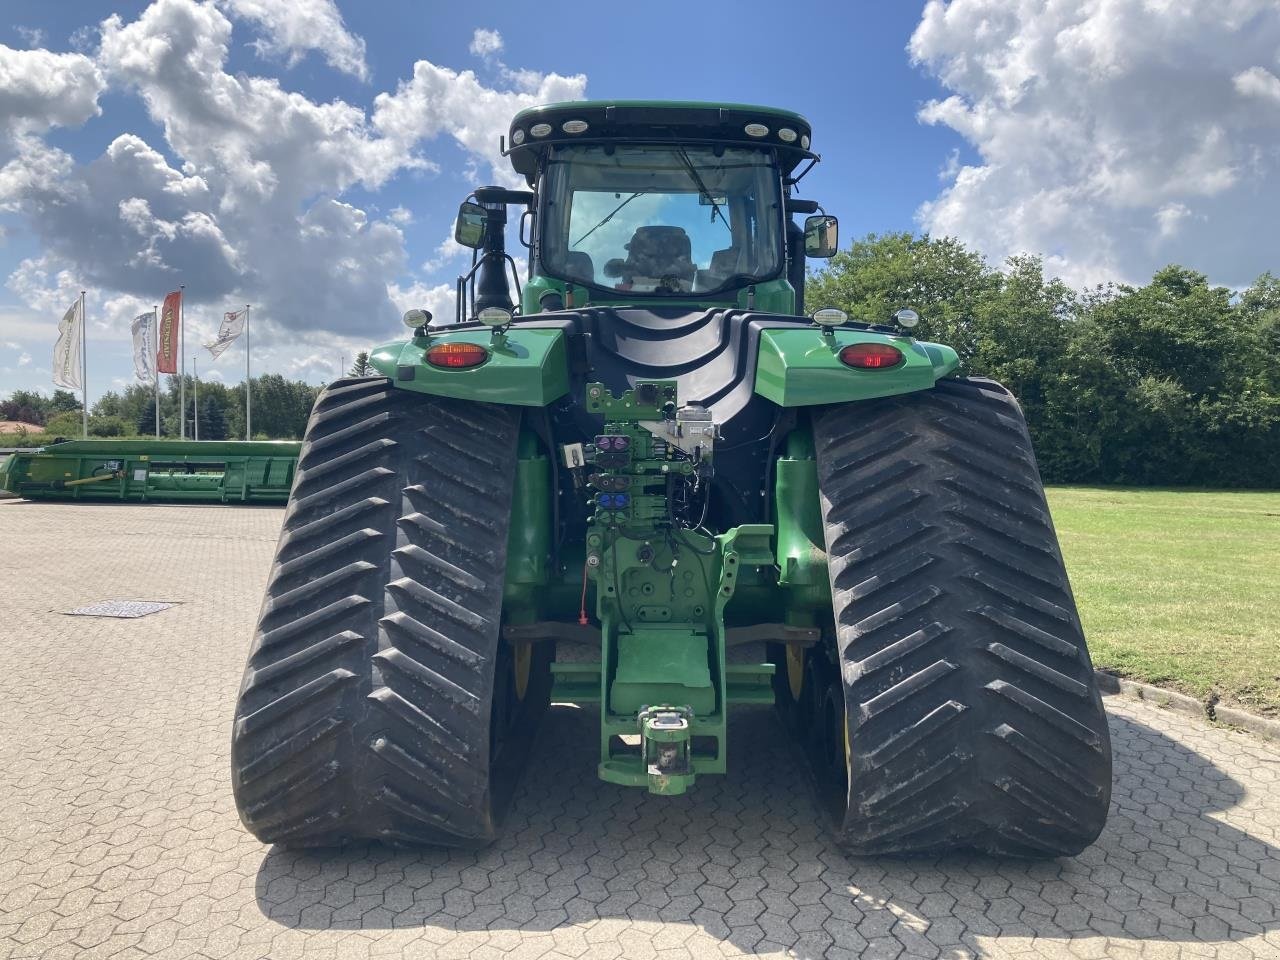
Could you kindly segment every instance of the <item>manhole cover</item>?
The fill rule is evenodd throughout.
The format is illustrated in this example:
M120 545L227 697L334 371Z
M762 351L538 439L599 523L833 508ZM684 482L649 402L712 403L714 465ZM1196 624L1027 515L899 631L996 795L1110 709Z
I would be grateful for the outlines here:
M121 618L140 618L169 608L175 604L170 602L135 600L106 600L65 612L70 615Z

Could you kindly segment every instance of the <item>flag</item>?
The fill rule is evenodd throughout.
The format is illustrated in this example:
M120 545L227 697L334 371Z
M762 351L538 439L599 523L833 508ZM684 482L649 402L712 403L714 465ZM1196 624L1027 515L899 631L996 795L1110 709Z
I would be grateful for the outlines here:
M245 310L225 313L215 340L204 344L205 348L209 350L215 360L240 336L244 329L245 323Z
M135 373L139 380L150 382L154 376L154 362L156 354L153 342L153 327L154 313L148 312L136 317L132 322L131 327L133 342Z
M175 291L168 294L163 301L157 343L157 370L162 373L176 374L178 370L177 362L179 345L179 330L181 306L181 291Z
M70 389L78 389L82 388L81 373L81 326L84 320L81 310L81 300L77 299L65 314L59 324L59 337L55 344L53 358L53 380L56 385Z

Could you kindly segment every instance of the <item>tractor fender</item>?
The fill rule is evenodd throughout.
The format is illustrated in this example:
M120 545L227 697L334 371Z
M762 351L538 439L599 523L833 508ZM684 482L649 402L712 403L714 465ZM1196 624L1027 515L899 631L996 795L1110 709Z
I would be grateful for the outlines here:
M468 325L469 328L383 344L371 352L370 363L378 373L389 378L397 388L431 395L509 405L543 407L569 392L569 373L565 337L562 330L514 327L495 334L491 328ZM444 343L467 343L482 346L488 355L479 365L463 368L436 367L426 357L431 348Z
M818 328L791 328L762 330L757 363L754 392L784 407L822 405L870 399L908 393L932 388L937 380L954 372L959 362L956 352L948 346L916 340L908 336L865 330L836 328L827 333ZM903 354L902 362L887 368L859 369L848 366L840 360L841 349L860 343L889 344Z

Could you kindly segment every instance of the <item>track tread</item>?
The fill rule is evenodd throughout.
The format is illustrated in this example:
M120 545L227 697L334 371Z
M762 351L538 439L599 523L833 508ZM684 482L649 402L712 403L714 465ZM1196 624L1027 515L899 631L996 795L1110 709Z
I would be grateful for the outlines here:
M364 839L470 846L493 838L504 791L494 787L490 729L519 414L510 408L411 394L378 377L341 380L323 391L313 410L238 702L232 742L233 785L242 820L261 840L297 846L333 845Z
M1104 712L1020 409L1006 389L990 381L950 378L930 391L861 404L826 408L813 419L850 748L850 772L838 830L842 843L855 854L934 854L956 849L1032 857L1074 855L1094 840L1105 822L1110 793L1110 747Z

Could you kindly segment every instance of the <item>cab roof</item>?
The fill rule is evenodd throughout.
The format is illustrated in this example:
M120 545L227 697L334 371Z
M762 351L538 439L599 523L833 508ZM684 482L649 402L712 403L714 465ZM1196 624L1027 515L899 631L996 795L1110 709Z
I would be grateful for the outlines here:
M812 134L810 123L798 113L767 106L690 101L590 100L555 103L526 109L516 115L510 125L506 150L514 167L531 185L535 178L539 158L549 147L583 143L656 143L715 144L775 148L785 173L789 175L801 161L819 159L809 148Z

